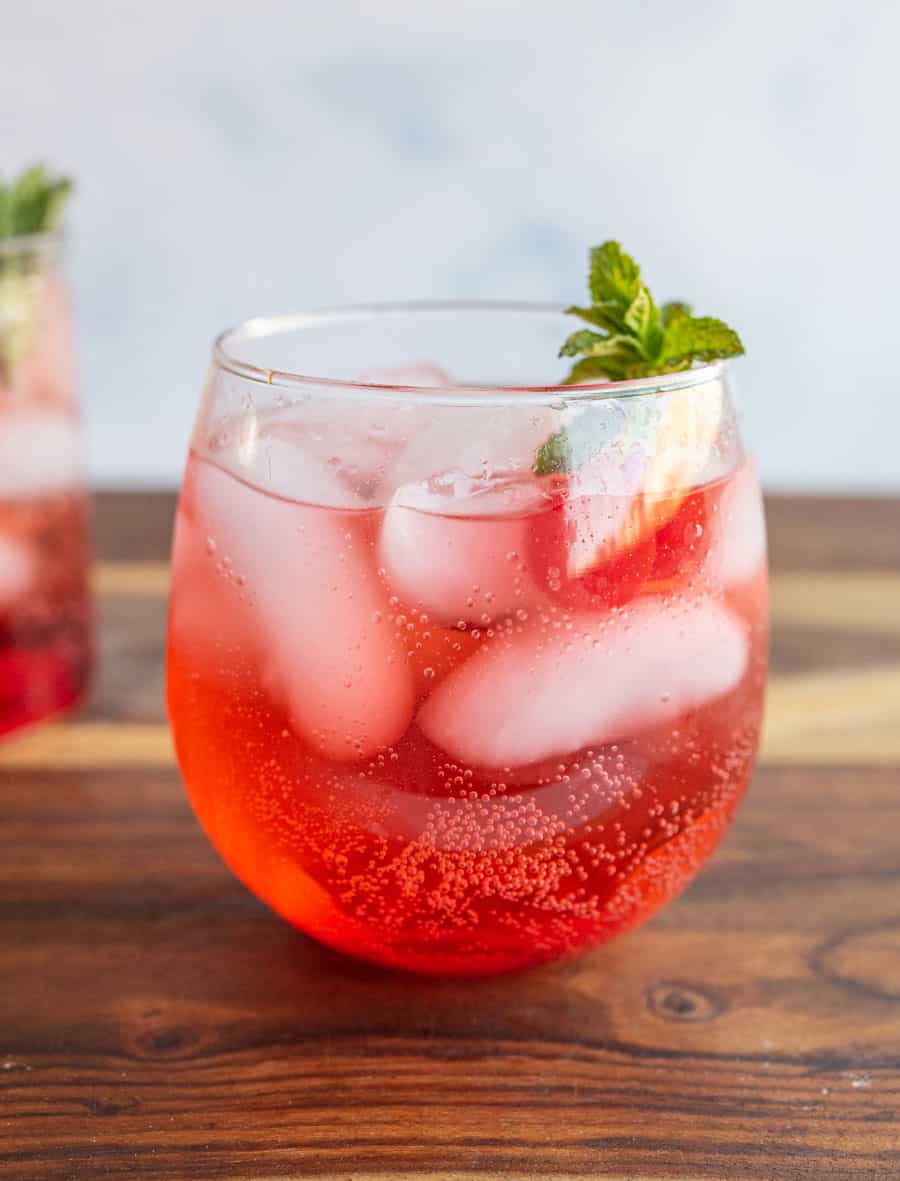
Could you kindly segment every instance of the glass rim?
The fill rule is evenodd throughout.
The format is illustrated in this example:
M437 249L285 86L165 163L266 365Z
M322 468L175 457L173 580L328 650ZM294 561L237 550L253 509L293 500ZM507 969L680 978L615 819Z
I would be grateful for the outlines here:
M696 387L723 377L726 362L716 360L681 371L624 381L600 381L566 385L504 385L471 383L440 386L421 386L317 376L267 368L242 360L228 349L241 341L259 340L309 327L394 315L465 312L565 315L566 305L552 303L478 300L383 302L327 307L309 311L247 318L216 336L212 348L212 362L217 368L257 384L303 391L324 393L355 400L384 399L447 405L552 404L649 396Z
M52 255L61 249L64 237L64 232L62 228L53 230L22 234L9 237L0 237L0 258L27 255Z

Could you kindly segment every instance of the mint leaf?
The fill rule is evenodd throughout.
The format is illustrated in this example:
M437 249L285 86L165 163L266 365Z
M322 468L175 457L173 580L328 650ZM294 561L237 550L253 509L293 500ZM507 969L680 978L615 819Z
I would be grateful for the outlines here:
M574 315L597 327L614 332L618 331L622 324L621 306L611 303L607 305L599 304L589 308L573 306L566 309L566 314Z
M42 223L42 231L52 231L58 227L62 218L62 213L74 187L73 182L67 178L60 178L49 185L46 191Z
M624 360L612 357L588 357L576 362L563 384L570 385L591 381L606 382L626 379L625 374L627 365Z
M605 337L599 337L591 347L588 356L574 365L565 383L569 384L589 380L625 380L632 376L640 374L644 367L644 362L633 340L626 335L610 335Z
M619 243L615 241L608 241L590 251L589 288L593 304L615 304L627 310L637 293L640 283L640 269L631 257L623 252Z
M25 171L14 184L11 191L12 215L12 235L23 235L37 232L42 222L44 202L48 179L44 165L38 165Z
M566 431L560 431L550 436L537 451L533 467L534 473L540 477L567 471L569 466L568 441Z
M668 328L673 321L692 314L692 309L690 305L682 301L671 301L662 305L661 312L661 320L664 328Z
M39 164L27 169L15 181L0 187L0 238L21 236L52 231L58 226L63 208L72 188L72 183L68 178L52 176L43 164Z
M635 346L647 360L651 359L658 354L662 341L662 330L659 312L646 286L641 284L624 317L624 326L635 339Z
M687 365L697 360L709 360L742 354L744 349L738 334L721 320L710 317L694 317L688 314L671 320L666 330L664 346L661 360L667 364Z
M645 283L641 280L639 267L617 242L609 241L591 251L589 285L592 301L592 308L572 308L572 313L606 331L609 338L599 341L588 335L573 334L566 343L566 355L576 355L574 349L592 357L605 357L609 363L603 374L614 381L641 374L646 363L654 361L662 348L663 328L659 311ZM598 365L588 367L592 373L599 373ZM570 375L569 382L583 379Z
M561 347L558 356L577 356L590 350L594 344L602 342L605 338L589 329L581 329L570 335Z

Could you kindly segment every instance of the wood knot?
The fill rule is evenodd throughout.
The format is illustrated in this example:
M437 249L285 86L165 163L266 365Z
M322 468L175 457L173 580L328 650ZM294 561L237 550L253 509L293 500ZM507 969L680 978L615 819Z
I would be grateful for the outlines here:
M647 1004L651 1012L666 1020L682 1022L701 1022L713 1020L727 1010L728 1004L724 996L707 987L681 981L663 981L652 987L647 993Z
M148 1014L130 1039L132 1052L139 1058L166 1059L185 1058L193 1056L201 1039L193 1029L183 1024L166 1023L162 1016L155 1014Z

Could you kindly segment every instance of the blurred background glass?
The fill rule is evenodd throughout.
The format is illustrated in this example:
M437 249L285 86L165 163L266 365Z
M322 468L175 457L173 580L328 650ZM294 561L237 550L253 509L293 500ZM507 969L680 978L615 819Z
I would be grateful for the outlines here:
M57 233L29 233L16 237L0 237L0 736L76 703L87 686L92 654L92 617L88 581L88 502L85 490L76 380L76 352L69 292L61 261L62 237Z
M769 489L886 490L899 487L896 372L884 344L894 336L899 158L894 140L900 104L895 48L900 40L900 6L869 0L851 6L832 0L622 4L586 0L427 4L419 0L233 3L213 0L60 4L42 0L6 11L0 53L3 167L7 172L36 157L48 158L80 181L73 225L92 477L104 485L174 485L180 476L195 392L213 332L250 314L375 299L472 297L569 301L582 295L587 245L618 236L644 265L653 290L668 299L682 294L739 327L750 355L735 368L744 395L745 431Z

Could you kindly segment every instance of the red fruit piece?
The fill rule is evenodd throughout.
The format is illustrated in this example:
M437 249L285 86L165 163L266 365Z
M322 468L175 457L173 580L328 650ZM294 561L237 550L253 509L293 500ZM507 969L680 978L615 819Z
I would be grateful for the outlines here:
M624 552L616 554L608 560L600 564L576 581L575 586L590 598L594 605L613 606L622 606L635 596L652 573L657 553L657 540L651 536L647 540ZM584 600L584 605L591 605Z
M711 535L710 519L713 506L708 500L714 493L698 488L685 498L676 512L656 534L655 558L650 576L654 582L684 577L700 567L710 547Z
M627 503L623 498L603 495L568 497L561 486L559 503L551 510L532 520L531 563L538 584L546 589L553 598L567 606L586 610L622 605L636 595L653 570L656 545L654 534L635 536L633 545L623 544L621 535L609 527L621 519ZM590 548L591 563L583 565L573 560L573 556Z

